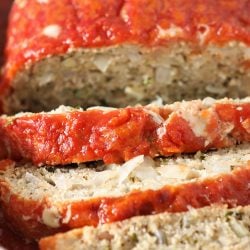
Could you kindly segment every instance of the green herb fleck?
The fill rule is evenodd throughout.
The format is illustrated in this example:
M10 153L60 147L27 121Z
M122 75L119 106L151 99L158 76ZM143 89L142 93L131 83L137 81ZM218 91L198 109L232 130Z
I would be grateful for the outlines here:
M152 84L152 78L147 75L143 77L143 83L142 81L143 85L148 85Z
M226 214L226 216L230 216L233 215L233 211L228 211Z
M243 214L244 213L238 212L228 211L225 216L226 216L228 220L228 217L233 216L238 220L242 220Z
M133 233L131 236L131 241L134 243L138 243L138 237L136 233Z
M205 155L201 153L200 158L199 156L200 160L204 160L205 159Z

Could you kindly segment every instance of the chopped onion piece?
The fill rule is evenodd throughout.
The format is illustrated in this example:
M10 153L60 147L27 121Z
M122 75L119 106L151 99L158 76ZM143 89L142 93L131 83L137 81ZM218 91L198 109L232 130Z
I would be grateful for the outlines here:
M139 166L144 162L144 156L142 155L138 155L140 156L135 157L128 161L119 168L119 179L118 183L120 184L124 182L126 180L133 170Z
M26 173L25 174L25 180L30 183L34 183L32 184L37 185L41 182L39 178L32 174L28 172Z
M84 188L86 186L86 182L84 181L80 178L69 179L68 177L63 174L59 174L61 175L51 176L51 179L59 189L66 190L69 188L76 189L76 187L80 187Z
M140 180L151 179L155 179L159 176L158 175L154 167L155 164L152 158L148 157L145 157L144 160L144 162L139 165L136 169L135 168L132 174L136 177L140 179Z
M249 232L246 227L239 222L237 221L233 218L234 219L231 219L229 223L231 228L239 238L242 238L246 236L249 236Z
M99 106L95 106L93 107L87 108L87 110L99 110L104 112L108 112L113 111L118 109L116 108L111 107Z
M149 104L147 105L150 106L157 106L162 107L163 105L163 99L159 96L157 96L156 99Z
M162 67L158 67L156 68L155 79L156 83L163 84L168 84L171 80L171 73L169 68Z
M160 174L164 177L168 178L181 179L187 179L191 172L191 170L188 166L179 164L181 165L169 165L161 166L158 170Z
M215 157L211 158L209 162L204 161L204 167L209 171L213 173L219 173L217 174L224 173L230 173L231 169L231 167L233 164L233 159L228 159L228 161L224 158L221 162L221 158L217 156L213 156ZM238 162L236 160L235 164L236 166Z
M96 67L103 73L105 73L110 65L112 61L112 59L106 56L97 56L93 62Z
M148 109L144 109L147 113L151 115L154 121L158 124L163 124L164 122L164 120L160 115L153 111Z
M107 170L100 172L96 172L96 173L91 181L96 186L102 185L103 184L109 181L114 178L118 179L117 178L118 176L118 172L115 170ZM111 182L110 184L112 184Z
M157 238L159 244L161 245L166 244L166 237L163 231L159 229L158 229L154 231L154 233Z

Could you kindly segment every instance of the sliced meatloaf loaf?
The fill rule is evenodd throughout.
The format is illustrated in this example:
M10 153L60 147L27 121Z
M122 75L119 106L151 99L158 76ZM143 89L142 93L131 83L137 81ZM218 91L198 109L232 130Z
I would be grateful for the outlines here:
M43 168L38 168L29 164L24 165L6 160L1 162L0 189L0 198L5 216L15 229L27 237L39 239L38 238L58 232L89 225L95 226L106 223L123 220L134 216L154 214L164 212L177 212L186 211L190 207L198 208L215 204L226 204L231 207L250 204L250 191L249 187L250 175L250 144L245 144L204 154L199 152L194 155L182 155L174 157L153 159L142 155L136 157L119 167L113 164L106 165L99 163L84 164L58 168L50 166Z
M91 161L102 160L106 163L121 163L141 154L153 157L173 155L173 154L194 152L217 148L228 147L237 143L250 141L250 104L249 99L235 100L225 99L217 101L207 97L207 99L187 102L181 102L163 106L157 105L140 106L117 109L94 107L86 111L63 107L49 113L22 113L12 117L4 116L0 117L0 158L4 159L8 157L15 160L25 159L39 165L47 164L52 165L78 163Z
M187 99L202 98L206 96L221 97L244 97L250 94L250 73L249 66L250 52L249 48L250 40L250 0L181 0L177 1L165 0L49 0L16 0L11 13L8 34L8 42L6 50L7 60L1 92L6 94L3 103L6 112L12 113L22 110L34 111L49 110L56 107L60 104L84 107L94 105L123 106L130 105L137 103L145 104L159 96L166 102Z
M213 206L195 210L191 209L187 212L174 214L164 213L156 215L136 217L131 219L120 222L98 226L97 228L91 227L85 227L81 229L76 229L66 233L45 238L40 241L40 249L43 250L91 250L103 249L116 250L142 250L146 249L155 250L170 250L174 249L199 250L245 250L249 249L250 243L250 206L233 208L228 210L226 206Z

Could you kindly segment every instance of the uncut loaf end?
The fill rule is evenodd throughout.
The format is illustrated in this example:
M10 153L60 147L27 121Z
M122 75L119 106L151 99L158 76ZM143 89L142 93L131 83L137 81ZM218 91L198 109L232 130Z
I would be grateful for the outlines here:
M178 100L202 98L208 96L219 97L244 97L250 94L249 46L250 42L250 23L249 19L250 3L245 0L232 0L229 5L226 1L203 1L197 0L187 1L153 0L148 4L144 1L137 1L111 0L108 4L100 0L92 1L78 1L74 4L70 1L16 1L11 12L6 53L6 62L2 87L3 96L2 100L5 112L10 113L21 111L36 111L49 110L62 104L66 105L87 107L95 105L100 105L120 107L139 103L144 104L161 97L165 104ZM35 18L41 15L45 18Z

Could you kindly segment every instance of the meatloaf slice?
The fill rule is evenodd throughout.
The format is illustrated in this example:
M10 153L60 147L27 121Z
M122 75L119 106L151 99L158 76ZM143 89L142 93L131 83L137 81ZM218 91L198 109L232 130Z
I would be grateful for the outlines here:
M10 158L16 160L24 159L38 165L48 164L52 165L78 163L91 161L102 160L106 163L120 163L139 155L145 155L153 157L171 155L181 153L187 153L232 146L240 142L250 142L250 104L249 99L236 100L226 99L216 101L208 97L207 99L187 102L181 102L163 106L157 105L140 106L117 109L98 107L93 107L86 111L64 107L48 113L22 113L12 117L4 116L0 117L0 159Z
M250 241L250 206L229 209L225 206L212 206L195 210L191 209L187 212L174 214L164 213L156 215L136 217L125 221L104 225L100 225L96 228L92 227L85 227L80 229L76 229L65 233L45 238L40 241L40 249L43 250L90 250L104 249L115 250L141 250L145 249L156 250L184 249L189 250L245 250L249 249Z
M50 166L43 168L38 168L29 164L24 165L6 160L1 162L0 189L0 198L6 218L13 226L27 237L39 239L38 238L58 232L89 225L95 226L106 223L123 220L134 216L154 214L164 212L178 212L185 211L192 207L198 208L217 203L226 204L231 207L239 205L250 205L250 191L249 187L250 175L250 144L245 144L204 154L199 152L194 155L182 155L170 158L158 158L154 160L149 157L138 156L119 167L113 164L105 165L98 163L84 164L58 168Z
M187 0L172 1L168 0L54 0L38 1L16 0L11 13L8 34L8 42L6 50L7 59L1 91L4 95L3 102L5 112L14 113L18 111L35 111L48 110L55 108L61 104L75 106L107 105L121 107L138 103L145 104L159 96L167 103L178 100L202 98L206 96L221 97L244 97L250 94L249 46L250 42L250 2L246 0Z

